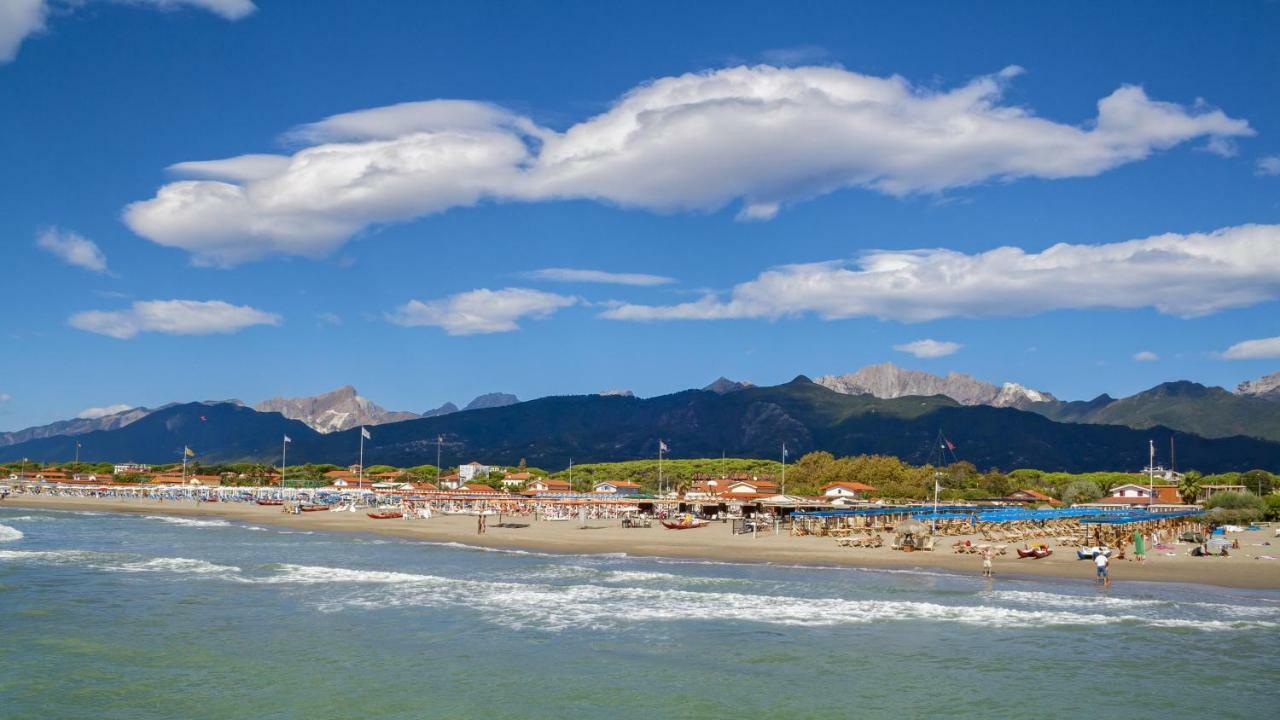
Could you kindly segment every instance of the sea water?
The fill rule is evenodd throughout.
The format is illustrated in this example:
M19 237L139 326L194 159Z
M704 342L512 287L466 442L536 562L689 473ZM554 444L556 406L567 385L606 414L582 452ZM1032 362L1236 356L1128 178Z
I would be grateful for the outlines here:
M930 571L882 571L720 563L607 555L567 556L261 527L224 520L0 508L0 718L612 718L831 717L1068 718L1274 717L1280 674L1280 593L1124 582L1106 591L1076 581L1002 578L991 581Z

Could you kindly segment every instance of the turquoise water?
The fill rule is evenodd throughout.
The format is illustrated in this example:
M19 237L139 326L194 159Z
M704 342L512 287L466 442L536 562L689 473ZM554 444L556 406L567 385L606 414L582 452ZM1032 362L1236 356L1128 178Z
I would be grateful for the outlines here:
M608 556L559 556L267 528L216 520L23 510L0 508L0 718L419 718L836 717L1067 718L1274 717L1279 673L1280 593L1133 584L1103 593L1085 583L1000 578L993 582L938 573L760 566Z

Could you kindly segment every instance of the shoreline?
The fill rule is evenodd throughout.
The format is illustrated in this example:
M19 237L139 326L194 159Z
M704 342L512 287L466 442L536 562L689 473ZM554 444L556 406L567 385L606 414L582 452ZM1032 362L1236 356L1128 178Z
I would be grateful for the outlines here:
M233 503L200 503L10 495L0 507L205 517L341 534L366 533L423 541L460 544L477 548L543 552L565 555L624 553L634 557L820 567L848 567L875 570L941 570L960 575L980 577L982 560L975 555L953 553L948 546L957 538L941 537L938 550L910 554L886 549L841 548L830 538L763 535L759 537L730 535L727 524L715 523L698 530L670 531L655 523L653 528L622 529L618 520L593 520L582 530L575 521L551 522L510 515L512 522L529 522L528 528L498 528L491 515L487 534L476 534L476 516L436 516L429 520L371 520L363 512L284 514L278 507ZM1256 560L1253 556L1277 554L1280 541L1270 547L1253 547L1254 543L1270 542L1270 530L1236 535L1242 546L1227 558L1194 558L1186 555L1186 545L1178 546L1174 558L1153 551L1145 565L1117 559L1112 564L1112 583L1147 582L1187 584L1251 590L1280 590L1280 561ZM1020 559L1011 552L994 560L995 577L1048 577L1093 583L1093 565L1076 559L1072 548L1061 548L1051 557L1040 560Z

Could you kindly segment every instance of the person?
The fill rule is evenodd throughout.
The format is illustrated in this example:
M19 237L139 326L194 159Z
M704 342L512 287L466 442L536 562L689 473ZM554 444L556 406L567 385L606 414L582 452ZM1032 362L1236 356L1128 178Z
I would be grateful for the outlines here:
M1109 569L1110 559L1103 553L1100 552L1095 554L1094 559L1096 567L1097 577L1098 582L1102 584L1106 587L1110 587Z
M993 551L991 547L988 546L983 548L981 552L983 568L983 577L990 578L993 576L992 565Z
M1135 548L1134 552L1135 558L1139 564L1145 563L1145 541L1140 529L1135 531L1133 537Z

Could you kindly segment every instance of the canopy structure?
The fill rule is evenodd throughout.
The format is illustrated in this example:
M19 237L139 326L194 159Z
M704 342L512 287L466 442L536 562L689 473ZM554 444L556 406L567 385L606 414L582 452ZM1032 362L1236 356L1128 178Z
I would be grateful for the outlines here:
M1196 509L1164 512L1128 511L1122 514L1100 517L1093 517L1081 519L1082 523L1117 525L1194 516L1204 514L1203 509Z

